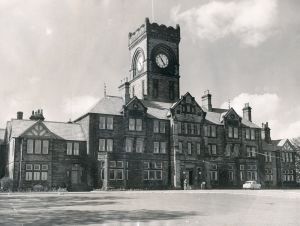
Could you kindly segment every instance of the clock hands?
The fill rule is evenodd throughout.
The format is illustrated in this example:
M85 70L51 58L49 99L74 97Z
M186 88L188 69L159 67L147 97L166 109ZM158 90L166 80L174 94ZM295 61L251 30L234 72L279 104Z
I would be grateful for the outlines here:
M166 65L160 53L159 56L159 57L164 67Z

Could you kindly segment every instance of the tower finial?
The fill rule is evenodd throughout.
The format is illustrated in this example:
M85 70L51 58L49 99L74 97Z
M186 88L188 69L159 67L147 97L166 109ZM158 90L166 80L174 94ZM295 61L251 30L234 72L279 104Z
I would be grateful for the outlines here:
M106 83L104 81L104 97L108 96L107 95L106 88Z
M230 103L231 104L230 99L228 99L228 100L228 109L232 108L231 107Z

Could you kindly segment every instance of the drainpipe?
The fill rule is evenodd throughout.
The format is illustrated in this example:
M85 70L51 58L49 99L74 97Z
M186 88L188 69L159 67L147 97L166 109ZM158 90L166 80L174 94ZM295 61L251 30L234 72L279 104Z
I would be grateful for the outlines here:
M22 168L23 152L23 138L21 138L20 145L20 153L19 168L19 182L18 189L20 190L22 183Z

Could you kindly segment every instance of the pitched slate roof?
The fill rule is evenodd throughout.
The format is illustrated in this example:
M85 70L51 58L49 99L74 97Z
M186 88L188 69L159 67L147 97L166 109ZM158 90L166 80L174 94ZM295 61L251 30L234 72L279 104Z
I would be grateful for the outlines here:
M106 96L101 99L90 109L89 109L87 113L97 113L102 114L117 115L121 115L122 108L124 104L124 101L122 97L114 96Z
M147 112L150 117L162 119L168 119L168 117L167 117L169 113L170 109L173 104L174 103L170 103L160 102L150 101L142 100L142 104L143 103L146 108L147 106Z
M51 132L63 139L67 140L82 141L86 141L81 125L76 123L53 122L51 121L41 121ZM9 122L8 126L11 131L11 137L18 137L22 135L22 134L36 123L38 123L38 121L30 120L21 120L13 119Z
M124 98L117 96L106 96L98 101L87 113L80 117L80 118L89 113L93 113L113 115L122 115L122 111L124 103ZM163 119L167 119L171 108L175 106L180 100L174 103L157 102L155 101L140 100L147 109L148 116L155 118ZM223 116L229 111L228 109L214 108L210 111L203 107L202 108L206 113L206 120L214 124L222 125ZM254 123L244 119L242 119L242 124L248 127L255 128L261 128Z
M210 122L218 125L222 125L223 117L228 113L229 109L227 109L213 108L212 111L207 111L207 109L205 108L202 109L206 112L206 120ZM248 127L253 128L261 128L258 126L254 123L249 121L244 118L242 118L242 124Z

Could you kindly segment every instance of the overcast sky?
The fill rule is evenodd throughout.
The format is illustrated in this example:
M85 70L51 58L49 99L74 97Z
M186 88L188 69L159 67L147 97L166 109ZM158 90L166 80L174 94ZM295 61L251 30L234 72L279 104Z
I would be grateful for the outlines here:
M129 71L128 32L133 31L144 22L146 16L152 21L151 0L26 0L0 0L0 9L0 126L4 127L7 120L16 117L16 111L23 111L26 119L33 109L43 108L46 119L56 121L66 121L77 117L103 96L104 81L106 82L108 95L118 95L117 87ZM300 135L300 105L299 101L300 75L300 0L187 0L183 1L175 0L154 1L154 22L174 26L178 23L181 27L180 59L181 95L188 91L201 103L201 96L206 89L210 90L213 96L213 107L227 107L229 98L233 107L240 113L244 103L249 102L253 109L253 120L259 125L263 122L269 121L272 131L272 138L295 137Z

